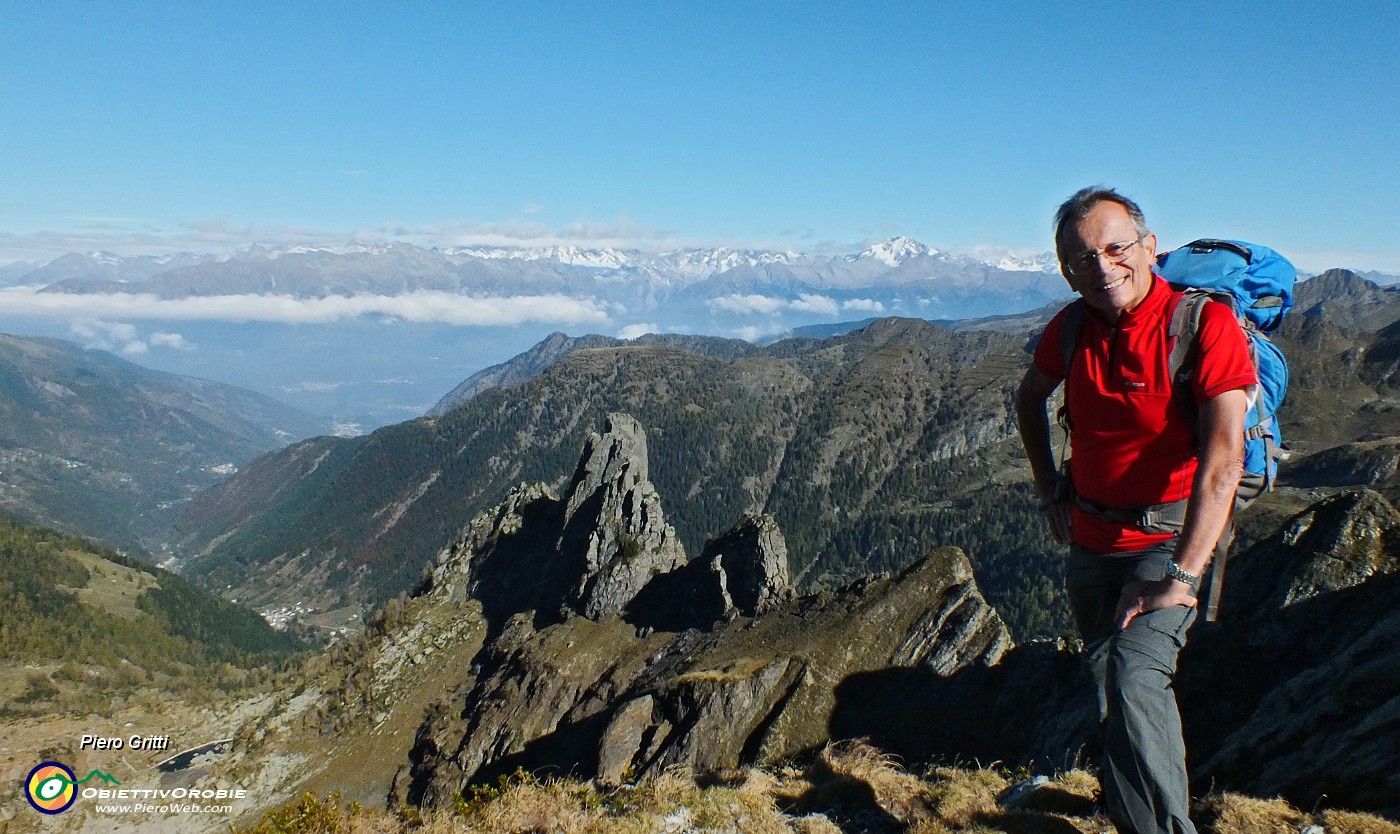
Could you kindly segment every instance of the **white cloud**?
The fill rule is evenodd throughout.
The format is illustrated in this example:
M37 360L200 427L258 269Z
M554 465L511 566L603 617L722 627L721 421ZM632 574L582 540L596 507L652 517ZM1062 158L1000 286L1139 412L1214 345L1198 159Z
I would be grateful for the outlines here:
M122 354L130 356L142 355L149 352L149 348L146 343L138 340L125 344L121 349Z
M733 294L709 300L705 303L713 310L738 314L773 314L783 309L788 304L781 299L755 294L742 295L738 294Z
M842 308L846 310L852 310L877 313L881 313L885 312L886 308L882 302L872 299L850 299L841 303Z
M792 309L803 312L827 315L838 315L840 308L835 300L824 295L816 294L801 293L798 300L792 301L789 305Z
M787 332L788 328L776 322L766 326L748 326L734 329L730 331L731 335L742 340L753 342L771 336Z
M556 295L493 297L471 297L436 291L418 291L395 296L359 295L304 299L286 295L259 295L247 294L174 298L162 298L148 294L110 293L106 294L42 293L31 287L0 288L0 313L60 317L70 316L87 317L103 314L139 319L182 320L257 321L291 323L328 323L368 316L384 316L422 323L507 326L528 323L605 324L609 319L608 312L595 301ZM127 338L135 336L134 327Z
M623 339L631 340L647 334L658 333L662 330L656 323L636 323L624 327L618 331L617 337Z
M151 334L149 338L149 343L153 346L169 347L180 350L194 350L195 346L178 333L160 331L156 331Z
M83 318L70 323L69 330L86 348L110 351L119 351L126 353L144 352L146 346L142 343L139 348L131 348L129 344L136 340L137 330L134 325L123 322L115 322L89 318Z

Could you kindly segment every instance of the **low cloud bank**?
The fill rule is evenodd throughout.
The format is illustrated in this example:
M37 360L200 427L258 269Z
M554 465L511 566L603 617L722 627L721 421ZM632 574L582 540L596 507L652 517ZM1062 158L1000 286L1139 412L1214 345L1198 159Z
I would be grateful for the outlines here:
M714 311L742 315L772 315L788 310L811 314L834 316L839 314L841 310L880 313L885 312L886 306L878 300L862 298L850 299L840 302L826 295L799 292L798 298L790 300L757 294L733 294L709 300L705 303Z
M610 317L602 305L590 299L576 299L556 294L528 296L474 297L436 291L418 291L394 296L362 295L299 298L288 295L243 294L169 299L147 294L106 293L102 294L44 293L33 287L0 288L0 315L173 320L211 320L237 322L332 323L371 315L419 323L437 323L468 326L508 326L533 323L606 325Z

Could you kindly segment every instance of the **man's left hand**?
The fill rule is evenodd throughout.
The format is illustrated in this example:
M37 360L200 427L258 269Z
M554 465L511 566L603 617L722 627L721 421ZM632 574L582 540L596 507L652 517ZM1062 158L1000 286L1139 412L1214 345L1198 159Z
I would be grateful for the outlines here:
M1147 580L1130 583L1124 587L1118 602L1115 619L1120 630L1124 629L1140 614L1174 606L1194 607L1197 601L1188 584L1175 579L1165 577L1159 580Z

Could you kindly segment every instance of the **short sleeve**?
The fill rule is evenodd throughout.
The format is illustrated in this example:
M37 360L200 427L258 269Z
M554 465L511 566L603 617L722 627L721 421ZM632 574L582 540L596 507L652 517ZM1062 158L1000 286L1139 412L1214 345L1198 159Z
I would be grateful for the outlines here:
M1241 389L1258 383L1257 375L1250 359L1247 337L1228 306L1211 300L1203 306L1197 338L1199 345L1199 366L1193 380L1193 392L1197 402L1203 402L1229 390Z

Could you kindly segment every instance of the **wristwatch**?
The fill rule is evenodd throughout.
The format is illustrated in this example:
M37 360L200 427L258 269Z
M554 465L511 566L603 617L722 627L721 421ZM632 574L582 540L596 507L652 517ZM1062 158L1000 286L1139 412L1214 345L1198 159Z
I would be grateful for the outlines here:
M1168 561L1165 572L1165 576L1186 583L1190 588L1192 595L1196 595L1201 582L1201 577L1187 572L1183 569L1174 561Z

